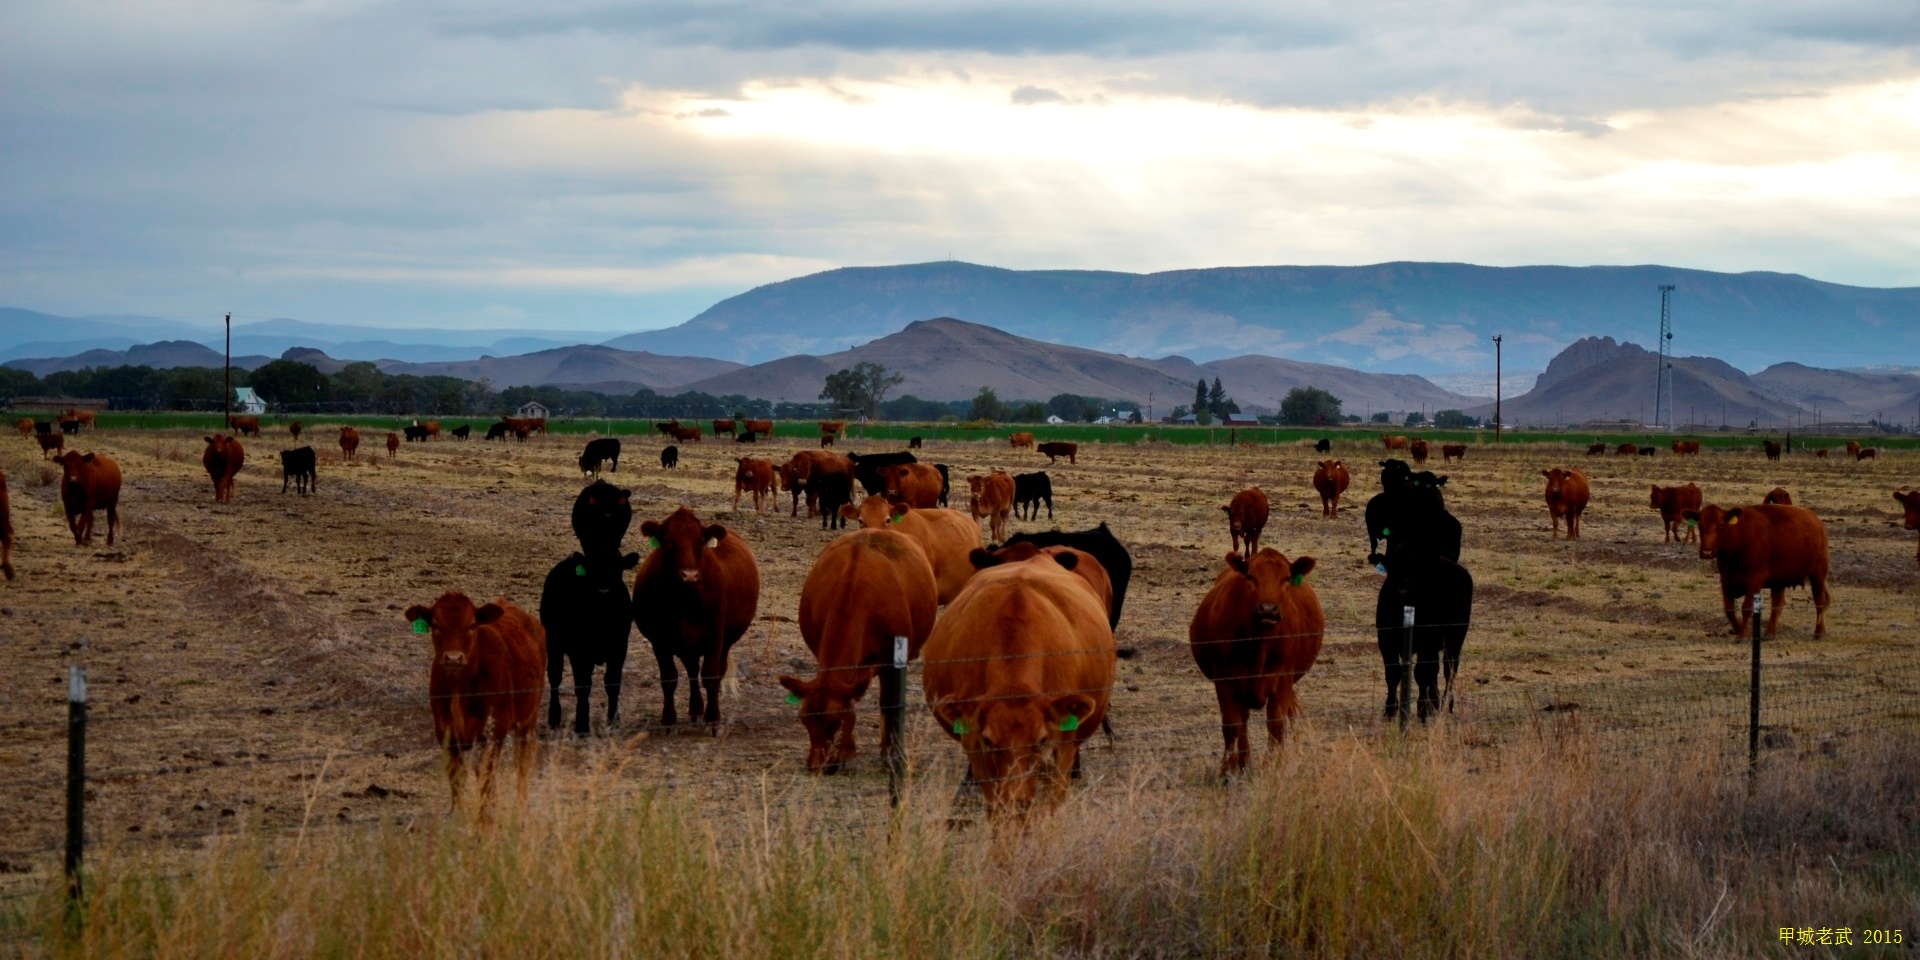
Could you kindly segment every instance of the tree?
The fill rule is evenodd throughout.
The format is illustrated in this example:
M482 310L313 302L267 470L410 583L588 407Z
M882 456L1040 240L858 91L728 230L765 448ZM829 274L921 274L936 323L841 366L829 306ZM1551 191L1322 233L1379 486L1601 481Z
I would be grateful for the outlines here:
M1457 409L1448 409L1436 412L1433 418L1433 423L1436 428L1445 429L1460 429L1477 427L1480 422L1478 418L1472 417Z
M1128 418L1128 422L1135 424L1139 424L1143 423L1143 415L1141 410L1136 407L1131 412Z
M1311 386L1291 389L1280 404L1280 419L1283 424L1323 426L1341 422L1341 400L1326 390Z
M1009 412L1011 419L1022 422L1039 422L1044 420L1047 414L1045 409L1040 403L1030 401Z
M869 419L876 418L889 390L904 382L904 375L888 373L884 366L863 360L850 369L843 369L827 377L819 398L832 401L840 409L858 410Z
M1241 412L1239 406L1226 394L1221 380L1216 376L1207 394L1205 409L1214 416L1223 419L1229 414Z
M969 407L967 416L969 420L1001 421L1007 419L1008 412L1005 404L1001 402L992 388L983 386L973 399Z
M323 400L329 388L329 379L311 364L285 360L274 360L252 371L250 377L251 385L262 399L279 404L310 404Z
M1198 424L1205 425L1211 422L1209 414L1208 399L1208 385L1204 377L1197 381L1195 397L1191 412L1195 413Z
M1391 422L1391 413L1383 411L1374 413L1370 417L1371 422L1376 423L1387 424Z
M1408 413L1403 424L1409 427L1420 425L1426 421L1426 417L1424 413L1419 411L1413 411Z

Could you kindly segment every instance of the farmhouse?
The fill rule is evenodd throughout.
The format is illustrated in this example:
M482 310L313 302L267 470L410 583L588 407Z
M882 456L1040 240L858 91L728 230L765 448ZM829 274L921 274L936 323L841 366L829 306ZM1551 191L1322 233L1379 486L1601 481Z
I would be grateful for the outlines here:
M549 416L549 409L543 404L536 400L530 400L518 408L516 416L523 419L532 419L545 418Z

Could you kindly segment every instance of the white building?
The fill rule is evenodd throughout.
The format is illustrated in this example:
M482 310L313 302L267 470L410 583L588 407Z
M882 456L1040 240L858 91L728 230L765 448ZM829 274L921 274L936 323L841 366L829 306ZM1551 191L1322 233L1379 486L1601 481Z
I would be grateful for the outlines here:
M248 387L234 388L234 404L235 412L254 415L265 414L267 407L266 403L260 399L253 388Z
M523 419L548 417L549 411L545 405L536 400L530 400L517 409L516 416Z

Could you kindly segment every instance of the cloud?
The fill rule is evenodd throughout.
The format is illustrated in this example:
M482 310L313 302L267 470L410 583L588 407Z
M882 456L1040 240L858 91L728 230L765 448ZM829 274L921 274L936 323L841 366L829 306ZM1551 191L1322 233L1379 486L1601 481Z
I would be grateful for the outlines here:
M1020 85L1013 90L1010 96L1010 102L1016 105L1029 105L1045 103L1055 103L1066 102L1067 98L1056 90L1030 85Z

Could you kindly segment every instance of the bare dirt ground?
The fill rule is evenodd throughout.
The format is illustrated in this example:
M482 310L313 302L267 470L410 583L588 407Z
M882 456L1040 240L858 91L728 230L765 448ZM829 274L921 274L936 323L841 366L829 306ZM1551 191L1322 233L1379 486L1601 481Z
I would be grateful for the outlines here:
M250 440L234 503L214 504L197 432L105 432L77 445L117 457L126 476L119 543L75 547L57 505L57 474L27 439L0 443L0 463L11 479L20 578L0 588L0 883L29 883L56 864L62 821L67 665L84 665L91 684L89 837L110 847L194 846L210 835L440 815L448 800L424 700L428 643L410 633L400 611L454 589L535 609L544 572L574 548L566 516L582 480L573 462L583 438L405 444L391 460L371 433L354 465L323 444L317 495L281 494L276 451L293 446L284 435ZM1920 464L1898 454L1868 465L1798 456L1768 464L1757 451L1686 458L1585 458L1574 445L1474 446L1464 463L1430 467L1451 476L1447 500L1467 531L1463 562L1477 579L1475 616L1462 664L1459 714L1442 729L1484 746L1544 717L1606 732L1622 750L1653 750L1690 737L1744 742L1749 646L1726 635L1714 571L1690 546L1664 545L1648 485L1699 482L1711 503L1752 503L1777 484L1825 519L1832 547L1834 600L1827 639L1814 641L1808 592L1795 591L1777 639L1766 644L1768 745L1776 754L1815 755L1855 732L1920 716L1915 545L1889 492L1920 485ZM1311 578L1328 612L1329 634L1319 664L1301 684L1304 748L1337 733L1390 735L1378 717L1384 689L1370 621L1379 578L1365 563L1364 501L1377 489L1377 444L1336 446L1356 477L1337 520L1324 520L1309 482L1316 454L1299 445L1252 449L1084 445L1078 466L985 443L930 444L922 459L951 464L961 507L969 472L1048 469L1056 491L1054 519L1015 523L1015 529L1080 529L1106 520L1135 554L1136 568L1119 639L1139 655L1123 663L1112 710L1118 740L1090 751L1086 789L1098 789L1103 770L1152 765L1173 785L1210 786L1220 745L1215 699L1185 650L1187 624L1229 545L1222 505L1241 487L1263 486L1274 505L1262 544L1320 561ZM794 622L801 582L830 533L806 517L729 511L735 455L786 457L798 445L683 444L679 470L659 469L654 438L631 436L616 483L633 489L636 525L685 504L742 534L761 563L760 622L739 645L721 731L651 729L660 705L653 657L636 632L619 729L548 740L541 776L577 767L615 768L632 785L803 784L805 736L774 676L812 671ZM1540 469L1573 465L1592 476L1594 496L1579 544L1549 540ZM885 777L871 765L807 788L883 810ZM909 740L916 759L951 764L958 752L920 717ZM862 749L878 741L873 697L862 710ZM893 449L852 439L842 450Z

